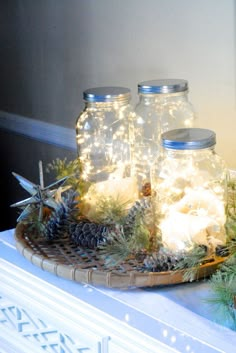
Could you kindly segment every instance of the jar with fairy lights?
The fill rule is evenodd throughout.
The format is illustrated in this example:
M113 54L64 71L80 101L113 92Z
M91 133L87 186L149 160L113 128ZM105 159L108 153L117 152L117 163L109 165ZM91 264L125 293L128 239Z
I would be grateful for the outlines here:
M225 209L227 193L227 171L224 160L215 152L216 136L214 132L208 129L192 128L185 128L172 130L162 134L161 139L163 150L153 166L152 173L153 201L158 221L157 227L160 233L163 244L168 248L175 250L180 250L192 248L196 244L205 246L213 251L218 246L224 245L226 240L225 227L226 218Z
M164 79L160 80L155 80L145 81L138 84L138 90L139 100L135 108L135 112L133 121L134 135L134 145L133 166L137 177L141 196L147 196L150 192L150 168L160 148L160 137L163 132L178 128L188 128L196 126L196 115L193 107L188 98L188 81L180 79Z
M132 201L137 195L137 188L135 180L131 175L130 165L131 161L129 123L129 119L132 109L130 104L131 96L130 89L123 87L98 87L85 90L83 96L85 105L84 109L79 116L76 122L76 135L78 150L78 155L80 159L82 168L81 178L90 186L85 196L86 200L90 204L95 204L100 197L111 197L119 199L121 202Z

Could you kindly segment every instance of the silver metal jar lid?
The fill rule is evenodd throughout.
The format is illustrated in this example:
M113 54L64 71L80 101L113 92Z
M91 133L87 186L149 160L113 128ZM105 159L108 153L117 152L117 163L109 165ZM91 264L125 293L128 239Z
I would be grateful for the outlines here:
M162 146L165 148L179 150L191 150L208 148L214 146L216 143L216 136L215 132L207 129L197 128L184 128L180 129L171 130L166 132L161 135L162 142Z
M86 102L110 102L119 101L117 102L129 101L131 98L131 92L129 88L121 87L95 87L97 88L92 88L88 89L83 92L83 97Z
M180 79L162 79L158 80L154 80L144 81L138 84L138 93L149 94L163 94L174 93L183 92L188 90L188 81Z

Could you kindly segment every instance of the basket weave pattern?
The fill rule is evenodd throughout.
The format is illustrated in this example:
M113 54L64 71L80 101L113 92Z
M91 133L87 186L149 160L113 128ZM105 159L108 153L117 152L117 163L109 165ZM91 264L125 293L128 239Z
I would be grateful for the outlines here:
M131 286L140 287L144 287L182 283L184 282L184 270L164 272L145 272L141 269L143 263L136 260L128 260L124 262L119 266L107 268L98 255L97 251L88 249L82 249L71 242L67 235L50 243L42 237L29 236L24 224L18 224L15 232L16 246L19 252L32 263L37 266L60 277L79 282L115 288L126 288ZM212 262L202 265L198 271L196 280L211 275L224 260L222 257Z

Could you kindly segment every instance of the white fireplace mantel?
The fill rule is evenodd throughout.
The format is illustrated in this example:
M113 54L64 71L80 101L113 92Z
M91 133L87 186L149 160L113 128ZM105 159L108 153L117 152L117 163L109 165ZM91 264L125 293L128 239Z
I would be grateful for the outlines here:
M228 328L213 322L215 313L209 308L204 299L210 291L206 281L163 288L132 288L121 290L109 289L76 283L56 276L37 267L32 264L18 253L15 247L14 236L14 229L0 233L0 353L36 353L40 352L55 353L172 353L214 353L218 352L231 353L235 350L236 340L236 333Z

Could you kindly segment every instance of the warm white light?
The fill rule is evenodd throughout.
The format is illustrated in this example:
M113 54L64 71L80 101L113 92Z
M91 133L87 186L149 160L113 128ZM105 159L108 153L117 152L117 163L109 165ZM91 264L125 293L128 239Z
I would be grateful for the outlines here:
M162 241L166 247L176 251L191 248L194 244L205 245L213 249L218 245L224 244L226 240L226 235L224 225L226 221L224 201L224 187L217 183L212 185L211 178L207 171L198 171L194 166L190 158L188 166L184 165L184 168L180 168L177 160L176 168L173 168L173 160L170 159L162 170L161 178L157 180L153 187L156 193L158 211L160 215L159 228L162 235ZM175 170L172 175L169 170Z
M104 181L92 184L84 198L85 202L89 205L89 214L87 214L88 218L93 213L99 200L102 199L111 198L125 204L127 204L127 208L132 204L138 199L138 192L136 179L132 177L123 178L115 177L110 176L111 179Z

